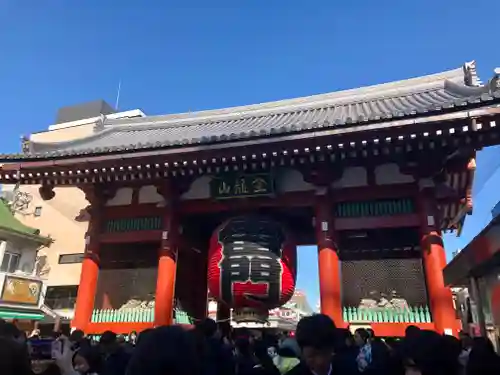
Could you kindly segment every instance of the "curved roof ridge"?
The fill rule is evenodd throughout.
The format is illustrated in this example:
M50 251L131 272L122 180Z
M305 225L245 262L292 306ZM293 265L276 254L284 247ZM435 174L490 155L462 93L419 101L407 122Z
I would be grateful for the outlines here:
M478 79L476 73L474 81L467 78L475 71L475 62L470 62L459 68L435 74L370 86L298 98L265 103L261 104L187 113L122 119L104 119L91 135L73 140L54 142L30 142L29 154L58 153L65 149L82 149L93 144L97 153L112 146L127 149L135 145L156 144L173 142L185 136L193 140L210 139L226 134L240 134L271 131L267 128L287 128L293 116L294 126L299 128L314 126L318 123L333 125L378 119L386 117L415 115L444 107L449 108L468 102L469 98L481 96L489 86L471 85ZM189 135L184 135L184 128L190 128ZM156 135L159 131L162 135Z
M129 127L149 125L160 123L162 127L169 124L183 126L183 122L192 123L219 121L225 120L229 117L241 118L246 117L257 117L269 115L275 113L285 113L330 106L359 103L386 97L394 97L403 96L409 92L416 93L434 90L438 88L443 88L445 81L449 81L464 85L464 68L459 68L429 75L356 88L308 96L249 105L174 114L147 116L143 118L107 120L103 126L108 127L114 127L122 125Z

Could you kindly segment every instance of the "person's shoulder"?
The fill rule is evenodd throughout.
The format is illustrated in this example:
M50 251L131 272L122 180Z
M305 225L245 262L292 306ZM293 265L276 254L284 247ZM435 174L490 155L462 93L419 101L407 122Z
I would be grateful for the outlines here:
M312 375L312 373L303 363L299 363L299 364L284 374L287 375Z

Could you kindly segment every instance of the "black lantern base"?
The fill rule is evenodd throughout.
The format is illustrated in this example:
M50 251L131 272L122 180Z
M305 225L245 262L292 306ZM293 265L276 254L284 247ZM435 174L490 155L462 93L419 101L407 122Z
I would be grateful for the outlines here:
M268 310L246 307L245 308L235 309L233 310L232 319L237 323L255 322L262 323L267 323L269 318L269 312Z

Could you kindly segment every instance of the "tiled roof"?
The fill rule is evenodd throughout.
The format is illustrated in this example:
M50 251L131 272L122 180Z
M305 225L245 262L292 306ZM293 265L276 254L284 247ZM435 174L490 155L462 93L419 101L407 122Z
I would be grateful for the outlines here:
M491 89L491 85L481 85L477 77L474 63L468 63L461 68L436 74L378 85L300 98L253 105L189 113L126 119L109 120L104 117L97 125L93 135L74 141L55 143L41 143L31 142L27 154L19 155L4 155L0 157L4 159L33 158L55 158L63 156L99 154L111 152L123 152L141 149L167 148L166 147L230 141L312 130L320 128L344 127L412 116L415 117L456 110L500 101L500 91Z
M0 229L8 232L30 238L38 242L45 244L49 244L51 241L49 238L41 236L39 230L25 225L18 220L14 216L11 212L6 203L0 198Z

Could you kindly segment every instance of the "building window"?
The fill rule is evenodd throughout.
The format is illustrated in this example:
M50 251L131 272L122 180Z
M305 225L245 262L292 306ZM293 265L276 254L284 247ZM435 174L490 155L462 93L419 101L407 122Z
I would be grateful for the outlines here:
M72 254L60 254L58 263L61 264L70 264L81 263L83 262L84 254L82 253L76 253Z
M41 206L37 206L36 208L35 206L34 215L35 217L39 217L41 216L42 208Z
M49 308L54 309L74 309L76 301L78 286L54 286L52 287L48 287L45 298L45 303Z
M20 255L18 254L6 252L5 251L1 266L0 267L0 271L5 272L13 273L14 272L18 269L20 259Z

